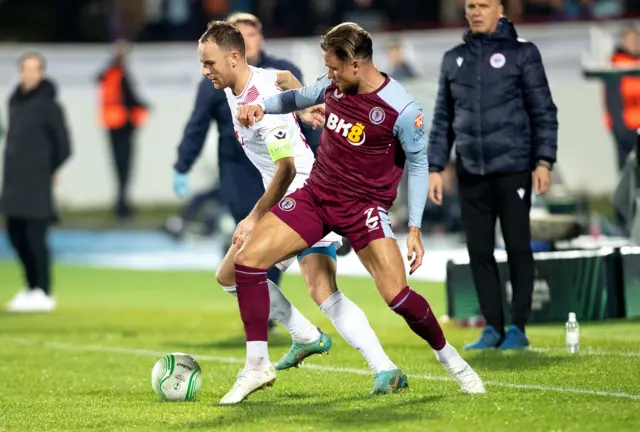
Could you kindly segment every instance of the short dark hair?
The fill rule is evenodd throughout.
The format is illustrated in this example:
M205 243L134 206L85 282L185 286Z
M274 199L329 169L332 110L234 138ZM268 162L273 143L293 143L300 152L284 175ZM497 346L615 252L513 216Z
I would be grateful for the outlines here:
M39 61L41 70L44 71L46 70L46 61L45 57L41 54L37 52L30 52L22 54L19 58L18 63L18 64L21 69L22 67L24 62L29 59L36 59Z
M245 57L245 45L243 36L235 26L229 22L225 21L211 21L208 25L207 29L204 34L200 37L199 42L202 43L210 41L215 43L222 48L229 50L235 49L240 52L241 56Z
M234 25L241 24L249 25L254 27L260 32L262 32L262 25L259 19L254 15L249 13L243 12L237 12L228 17L227 21Z
M342 23L329 30L322 38L321 47L324 51L332 53L342 61L351 60L358 58L367 60L371 60L373 55L373 45L371 37L369 33L357 24L353 23Z

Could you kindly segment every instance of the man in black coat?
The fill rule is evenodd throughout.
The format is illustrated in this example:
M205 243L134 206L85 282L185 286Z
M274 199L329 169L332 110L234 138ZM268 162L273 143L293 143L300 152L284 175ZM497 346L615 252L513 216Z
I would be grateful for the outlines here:
M441 173L447 163L454 143L456 148L461 213L466 236L472 274L482 311L487 325L480 339L466 348L472 349L494 348L513 349L528 347L529 343L524 328L530 314L535 270L531 246L530 222L531 188L539 195L546 193L551 183L551 173L557 150L557 110L552 98L539 50L534 44L519 38L512 23L502 16L503 9L500 0L466 0L466 17L471 28L464 34L464 43L447 52L443 59L438 93L429 143L428 155L430 164L429 197L439 206L442 202L443 179ZM502 291L496 262L494 258L496 220L499 216L505 242L513 291L511 325L505 333Z
M48 311L55 308L55 302L51 295L50 256L46 240L48 227L56 218L52 187L54 175L71 154L69 137L62 109L56 99L56 90L52 82L44 77L45 59L37 54L27 54L20 59L21 82L10 97L8 128L4 153L3 186L0 198L0 213L4 214L9 238L22 264L28 288L17 294L8 305L8 309L14 311Z

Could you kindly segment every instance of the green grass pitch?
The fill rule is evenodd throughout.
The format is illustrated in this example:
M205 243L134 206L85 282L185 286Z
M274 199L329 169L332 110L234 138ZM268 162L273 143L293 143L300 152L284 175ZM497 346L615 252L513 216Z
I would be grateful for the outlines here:
M461 394L436 361L432 351L406 327L403 321L386 307L369 279L340 278L339 283L344 292L363 308L391 358L409 375L410 388L404 393L379 397L368 396L373 380L362 357L342 340L330 323L308 297L300 276L286 276L283 282L285 293L305 314L335 340L331 355L309 358L300 369L280 373L273 388L256 393L240 406L220 407L215 404L232 385L244 359L244 337L235 299L218 288L212 274L201 272L152 272L92 269L58 266L55 273L59 310L50 314L0 314L0 430L195 430L236 431L511 431L640 431L640 322L581 323L581 355L563 353L564 325L530 326L529 333L534 349L523 353L462 353L487 383L488 395L472 396ZM163 353L181 351L195 355L203 370L203 388L196 403L164 403L157 400L149 382L152 366ZM0 263L0 301L6 302L21 286L20 270L12 263ZM445 311L443 284L413 283L414 287L428 298L439 317ZM459 349L478 335L478 329L463 329L448 323L444 328L450 342ZM274 362L289 348L289 337L282 329L270 337L270 355Z

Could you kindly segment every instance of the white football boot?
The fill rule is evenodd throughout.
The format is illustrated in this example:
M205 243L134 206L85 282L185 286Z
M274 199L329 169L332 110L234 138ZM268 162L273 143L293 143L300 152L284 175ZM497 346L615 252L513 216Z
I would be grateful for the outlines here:
M481 393L486 393L484 383L480 377L462 357L458 355L458 356L451 359L446 363L441 363L447 371L455 380L459 385L461 389L464 393L472 393L476 394Z
M276 375L274 367L270 364L256 368L245 367L238 375L235 383L232 388L220 401L220 405L228 405L241 403L251 394L255 392L266 388L272 386L276 379Z

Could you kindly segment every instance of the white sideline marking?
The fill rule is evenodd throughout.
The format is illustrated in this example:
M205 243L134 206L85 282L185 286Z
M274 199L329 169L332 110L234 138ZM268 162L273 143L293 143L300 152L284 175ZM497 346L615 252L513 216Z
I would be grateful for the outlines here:
M536 390L546 392L568 393L640 400L640 395L634 395L625 393L590 390L577 388L522 384L509 383L497 381L485 381L486 385L491 386L527 390ZM47 342L40 344L34 341L19 338L18 342L27 345L38 345L52 348L75 351L91 351L117 353L133 355L144 355L160 357L167 353L153 350L122 347L114 347L98 345L77 345L65 343L53 342ZM361 369L305 364L303 368L323 371L364 375L371 375L371 371ZM211 361L220 363L245 364L245 359L234 357L226 357L190 354L198 360ZM436 381L454 381L450 378L422 374L408 375L409 378Z

